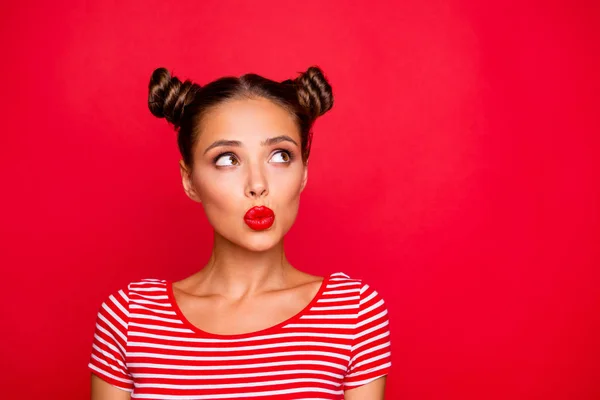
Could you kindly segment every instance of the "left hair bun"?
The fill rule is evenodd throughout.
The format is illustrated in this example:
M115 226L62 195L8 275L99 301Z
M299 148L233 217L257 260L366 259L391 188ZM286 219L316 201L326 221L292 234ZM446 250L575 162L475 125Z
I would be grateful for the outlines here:
M150 79L149 88L148 105L151 113L157 117L165 119L176 127L179 127L183 116L184 107L192 102L196 93L200 88L200 86L188 80L182 83L177 77L173 77L167 69L162 67L154 70Z

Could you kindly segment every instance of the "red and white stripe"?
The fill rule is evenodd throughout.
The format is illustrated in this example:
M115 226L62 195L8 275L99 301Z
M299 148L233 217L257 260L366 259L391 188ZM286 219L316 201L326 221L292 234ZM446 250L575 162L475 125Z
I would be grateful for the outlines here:
M308 306L297 315L278 325L257 332L237 335L221 335L204 332L191 324L183 315L175 302L169 281L148 279L130 283L127 288L108 297L99 310L89 366L92 372L113 385L131 392L131 398L148 399L297 399L343 399L343 391L360 386L388 373L391 366L390 341L387 307L378 292L359 279L353 279L340 271L326 277L318 293Z

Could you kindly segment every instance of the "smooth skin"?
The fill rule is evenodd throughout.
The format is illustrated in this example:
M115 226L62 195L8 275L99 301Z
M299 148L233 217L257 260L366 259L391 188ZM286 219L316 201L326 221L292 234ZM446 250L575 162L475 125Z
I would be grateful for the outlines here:
M215 334L228 335L259 331L284 321L300 312L317 293L323 278L305 273L293 267L286 258L283 244L285 235L291 228L297 216L301 193L306 186L308 173L307 166L301 159L300 132L289 112L271 101L263 98L245 98L227 101L209 110L202 122L199 138L194 150L194 164L188 167L181 159L180 170L184 191L190 199L202 204L207 218L214 229L213 251L207 264L195 274L173 284L173 290L177 304L188 321L201 330ZM250 207L264 205L275 211L275 222L268 230L254 232L244 223L243 216ZM345 391L345 400L384 400L386 376L365 385ZM92 400L130 400L130 393L113 386L92 374Z

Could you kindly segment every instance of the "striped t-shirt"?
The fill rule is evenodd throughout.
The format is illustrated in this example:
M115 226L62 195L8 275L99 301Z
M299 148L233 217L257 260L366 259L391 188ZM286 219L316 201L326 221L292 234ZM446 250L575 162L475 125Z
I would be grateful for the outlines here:
M353 279L340 271L325 277L316 295L304 309L294 316L274 326L251 333L224 335L205 332L194 326L185 318L174 299L171 282L164 280L146 279L130 283L127 288L110 295L102 304L98 313L89 367L93 373L116 387L131 392L131 398L151 399L343 399L343 391L366 384L388 373L391 365L390 341L387 307L379 293L360 279Z

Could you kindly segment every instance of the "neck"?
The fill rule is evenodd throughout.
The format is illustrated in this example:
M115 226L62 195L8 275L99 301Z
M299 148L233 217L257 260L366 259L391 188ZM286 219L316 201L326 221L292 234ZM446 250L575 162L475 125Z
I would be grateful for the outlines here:
M229 297L238 298L270 290L276 290L284 287L294 269L285 257L283 239L276 245L265 251L252 251L235 244L215 232L212 253L207 265L199 272L201 285L210 288L210 292L217 292Z

